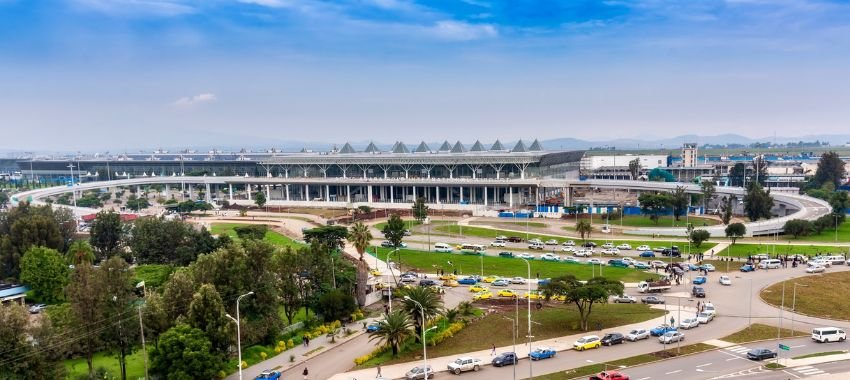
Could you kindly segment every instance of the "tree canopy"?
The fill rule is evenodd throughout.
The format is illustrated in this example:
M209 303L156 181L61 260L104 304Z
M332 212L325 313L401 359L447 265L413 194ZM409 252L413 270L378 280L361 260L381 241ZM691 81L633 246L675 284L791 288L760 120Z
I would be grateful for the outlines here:
M592 278L585 283L580 282L574 275L564 275L550 280L550 282L541 286L542 293L548 300L555 296L565 296L565 303L576 305L580 315L581 324L581 328L586 331L588 330L588 321L594 304L599 303L606 303L610 296L623 294L624 286L622 282L607 279L603 277L596 277Z
M390 216L390 217L386 225L382 231L384 235L386 240L390 242L391 246L395 248L399 248L402 242L406 228L404 222L398 214L394 214Z
M640 205L641 213L648 216L657 225L662 212L665 211L670 203L670 195L663 193L644 193L639 196L638 199Z
M331 250L341 250L344 246L344 242L348 235L348 229L343 226L321 226L304 231L304 239L309 243L316 243Z
M411 211L413 216L416 220L420 222L424 221L427 217L429 208L424 197L418 197L414 202L413 206L411 207Z
M689 235L690 240L695 248L699 248L703 242L707 241L711 236L710 232L704 229L695 229L690 232Z
M770 190L765 191L758 183L753 182L748 185L747 192L744 197L744 211L751 221L757 221L760 219L770 219L772 216L771 210L774 206L774 202L773 198L770 194Z
M676 180L672 173L669 172L660 168L655 168L650 170L647 176L649 181L658 182L675 182Z
M90 231L90 243L94 249L99 260L104 260L120 252L125 233L125 230L119 214L111 211L100 211L97 215L92 224Z
M38 299L44 302L52 303L64 299L64 289L69 280L68 266L60 253L53 249L42 247L32 247L27 251L22 260L21 265L21 281L31 287Z
M150 351L151 366L150 372L163 378L179 380L204 379L216 378L223 367L222 357L213 350L212 344L203 331L185 324L181 324L171 328L160 336L158 345Z
M725 229L725 233L726 237L732 240L732 244L734 245L737 239L743 237L746 233L746 226L741 223L733 223L728 225Z
M836 188L840 186L842 181L846 174L845 164L836 152L830 151L822 154L818 164L818 167L813 178L817 188L827 183L831 183Z

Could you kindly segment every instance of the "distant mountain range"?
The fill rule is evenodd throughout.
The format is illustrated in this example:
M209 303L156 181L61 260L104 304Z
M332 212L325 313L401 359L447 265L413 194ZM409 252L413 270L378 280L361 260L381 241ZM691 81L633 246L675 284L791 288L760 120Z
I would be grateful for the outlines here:
M588 149L592 147L614 147L619 150L646 149L677 149L687 142L694 142L701 146L705 144L715 145L736 144L747 145L758 142L765 142L781 144L800 141L811 142L815 141L828 142L834 146L842 146L850 141L850 134L818 135L808 135L797 137L772 136L761 138L752 138L735 134L724 134L713 136L684 135L668 138L647 139L627 138L602 141L585 140L572 138L560 138L541 141L545 148L549 150L561 150Z

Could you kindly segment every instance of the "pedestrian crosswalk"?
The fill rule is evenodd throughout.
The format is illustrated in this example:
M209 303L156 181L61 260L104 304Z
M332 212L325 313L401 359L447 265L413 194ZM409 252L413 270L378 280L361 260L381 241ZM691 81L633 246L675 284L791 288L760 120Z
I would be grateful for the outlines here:
M816 375L825 374L826 372L822 370L812 366L800 366L802 367L798 367L792 368L792 370L805 376L809 376Z
M737 354L745 355L750 349L746 347L738 345L734 345L736 346L732 346L725 348L725 350L736 353Z

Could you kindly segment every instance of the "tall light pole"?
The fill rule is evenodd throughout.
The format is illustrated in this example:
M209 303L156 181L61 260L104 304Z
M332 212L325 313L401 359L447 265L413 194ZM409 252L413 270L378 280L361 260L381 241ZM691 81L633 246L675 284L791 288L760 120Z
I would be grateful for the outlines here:
M73 163L69 163L69 165L67 166L70 170L71 178L71 186L73 202L74 207L78 206L77 205L76 200L76 193L75 186L74 173L73 169L74 167Z
M791 323L790 327L791 333L792 335L794 332L793 328L794 326L794 318L796 311L796 290L798 286L803 287L808 287L808 285L796 283L796 281L794 284L792 300L792 308Z
M527 290L530 297L527 297L528 302L527 307L527 333L528 345L529 353L531 350L531 341L532 337L531 330L531 299L530 295L531 291L531 281L530 262L524 258L519 258L526 263L527 267ZM532 362L529 355L529 379L533 379L532 366Z
M516 353L516 337L518 328L516 319L503 316L503 318L512 321L512 330L513 346L512 350L514 355L513 370L513 379L516 380L516 368L517 364Z
M229 318L235 322L237 327L237 339L238 361L237 365L238 367L239 379L242 380L242 368L241 345L241 334L239 316L239 303L243 297L255 294L251 291L245 294L244 294L237 297L236 306L236 312L237 316L234 318L228 314L224 315Z
M425 379L427 379L430 372L427 363L427 346L425 338L426 328L425 330L426 322L424 308L418 301L412 299L408 296L404 296L404 299L408 301L413 302L420 310L422 320L421 333L421 338L423 346L423 369L425 373Z

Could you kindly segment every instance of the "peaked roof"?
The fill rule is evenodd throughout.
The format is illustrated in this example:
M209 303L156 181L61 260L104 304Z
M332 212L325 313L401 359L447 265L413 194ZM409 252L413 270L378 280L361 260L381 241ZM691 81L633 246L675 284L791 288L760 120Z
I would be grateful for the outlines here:
M449 151L451 150L451 146L446 139L443 144L440 147L438 151L442 151L441 152L445 151Z
M381 152L373 142L370 142L369 144L364 151L366 153L376 153Z
M476 140L472 147L470 149L471 152L482 152L486 151L485 147L481 143L480 141Z
M417 146L417 147L414 151L414 153L427 153L431 151L430 147L423 141Z
M452 147L450 152L453 153L461 153L466 152L466 149L464 145L458 140L453 147Z
M397 142L394 147L392 151L392 153L410 153L410 151L406 145L402 142Z
M339 150L339 153L343 154L347 154L356 153L352 146L347 142L346 142L343 147Z
M492 151L503 151L507 150L498 139L497 139L490 149Z
M526 152L528 151L526 146L522 140L519 140L512 150L510 151L515 152Z
M528 149L530 151L542 151L544 150L541 143L540 143L536 138Z

